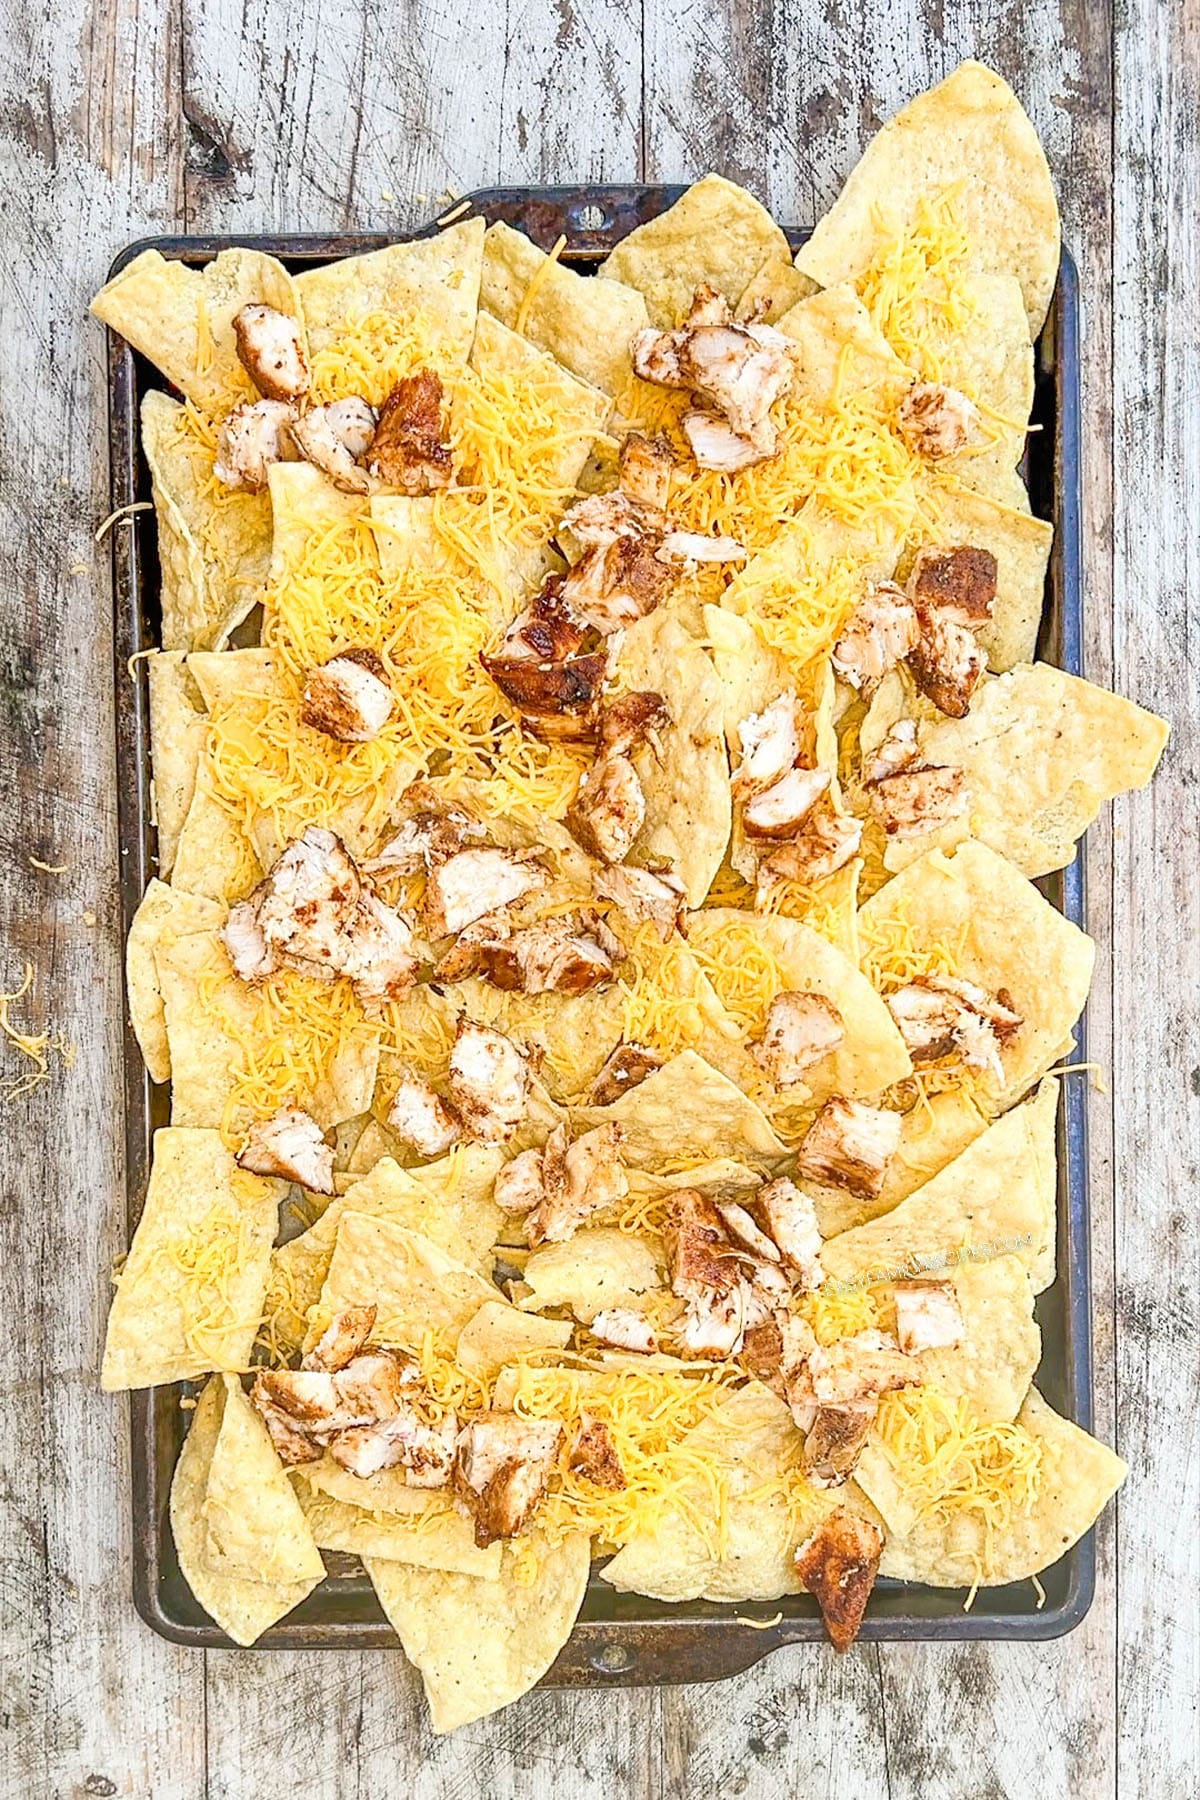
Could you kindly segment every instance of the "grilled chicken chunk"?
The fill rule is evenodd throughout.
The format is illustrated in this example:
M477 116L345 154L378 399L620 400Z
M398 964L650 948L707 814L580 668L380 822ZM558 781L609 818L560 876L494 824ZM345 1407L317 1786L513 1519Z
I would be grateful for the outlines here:
M249 899L234 904L220 933L235 973L242 980L250 984L262 981L275 972L278 966L273 950L268 944L259 922L257 900Z
M657 756L661 752L660 735L672 725L672 718L663 696L653 690L635 690L617 696L604 704L598 722L599 747L601 755L627 755L643 744L648 744Z
M965 1324L952 1281L911 1281L896 1282L893 1292L896 1307L897 1337L901 1350L908 1354L953 1346L962 1342L965 1335Z
M838 812L826 796L809 812L799 835L773 851L760 867L757 879L761 891L779 880L793 880L811 885L833 874L857 855L862 837L862 821L849 815Z
M376 738L390 717L394 699L382 661L371 649L353 648L344 651L310 673L305 687L300 717L301 723L341 742L369 742Z
M343 972L364 889L357 867L339 838L321 827L309 827L300 839L293 840L249 898L233 907L221 934L237 974L246 981L261 980L283 966L330 981Z
M326 1143L317 1122L304 1110L292 1106L280 1109L272 1118L256 1122L251 1128L246 1142L236 1159L239 1167L251 1173L296 1182L315 1193L333 1194L333 1148Z
M377 1307L369 1306L348 1308L335 1315L317 1343L303 1358L303 1368L336 1373L345 1368L365 1347L376 1322Z
M399 995L415 982L420 965L419 958L413 953L413 928L404 915L384 902L372 890L365 890L361 896L350 925L340 971L352 980L358 999L370 1010Z
M781 1388L782 1342L780 1327L776 1319L772 1318L746 1328L739 1358L748 1374L778 1392Z
M673 449L669 439L661 435L652 438L636 433L630 433L623 440L619 455L619 488L632 499L665 514L670 497L672 480L676 466Z
M803 1433L811 1431L818 1409L807 1360L817 1343L812 1327L804 1318L781 1311L777 1319L780 1332L781 1348L779 1389L792 1414L796 1426Z
M899 841L907 841L934 831L967 812L970 798L963 769L956 767L918 763L891 774L880 776L867 784L871 807L888 836Z
M659 558L669 563L678 563L688 566L699 564L721 564L743 560L747 554L745 547L735 538L671 529L665 533L658 551Z
M958 453L967 447L979 416L978 410L972 401L959 390L942 383L918 381L908 391L898 409L897 422L901 436L914 453L932 460L939 460Z
M572 1472L596 1486L615 1491L626 1488L627 1482L611 1430L606 1422L582 1413L569 1451L568 1466Z
M640 535L619 535L605 545L586 550L562 579L562 597L571 609L588 625L604 636L631 625L655 610L674 581L673 569L657 556L658 539Z
M568 1145L561 1127L551 1133L544 1148L541 1167L542 1195L526 1226L531 1247L546 1242L564 1242L570 1239L580 1224L591 1214L618 1203L628 1193L628 1182L620 1154L623 1137L621 1127L614 1122L597 1127Z
M809 1071L840 1047L845 1038L844 1021L838 1008L823 995L810 991L785 990L775 996L769 1005L761 1041L753 1050L756 1059L778 1086L785 1087L800 1083Z
M705 284L697 288L688 318L676 330L661 332L649 327L635 335L631 347L635 372L643 379L663 386L690 389L706 414L743 442L746 461L760 461L776 454L778 433L770 417L771 406L789 391L793 376L792 341L771 327L754 323L736 324L725 298ZM715 431L709 439L700 427L693 436L690 413L683 423L700 466L733 467L734 448L727 442L722 446ZM702 452L713 447L719 460L710 464L701 462Z
M991 552L974 546L939 548L925 546L918 553L909 576L908 588L917 611L934 611L964 626L978 629L992 618L997 589L998 567L996 558Z
M314 407L296 419L291 428L292 438L304 459L325 474L339 491L355 494L368 494L371 490L371 480L366 470L360 466L352 446L361 442L361 423L357 416L349 414L339 402L330 405Z
M561 593L562 576L551 576L539 593L508 627L501 648L500 661L564 662L582 646L589 628L570 608Z
M411 1070L403 1070L386 1118L387 1125L421 1156L430 1159L442 1156L458 1141L460 1130L458 1122L442 1099L429 1083Z
M597 897L610 900L635 924L649 922L654 924L662 941L667 942L674 931L684 929L686 911L682 883L668 869L656 872L627 863L604 869L595 876L594 886Z
M755 442L737 434L729 424L715 414L697 409L688 411L682 418L682 427L698 467L724 473L736 473L767 459Z
M289 429L296 416L294 408L284 401L265 399L254 403L246 402L234 407L221 426L213 472L217 480L229 488L259 490L268 485L270 465L287 458L290 448Z
M516 1045L502 1033L463 1018L459 1021L456 1039L449 1058L448 1083L451 1100L467 1134L485 1142L504 1143L525 1116L530 1076L528 1063Z
M824 1273L820 1260L822 1239L818 1228L814 1201L787 1176L777 1178L763 1186L755 1197L755 1206L770 1236L795 1274L801 1291L811 1291L823 1285Z
M780 695L760 713L750 715L739 724L738 733L742 761L732 777L733 784L744 793L769 790L794 767L799 757L801 748L797 728L798 700L793 690Z
M251 1394L252 1402L259 1408L270 1431L272 1413L282 1413L289 1422L289 1429L326 1446L339 1432L371 1424L393 1415L400 1407L403 1390L413 1384L414 1360L403 1353L378 1350L361 1352L340 1370L298 1369L259 1370Z
M475 1522L475 1543L480 1547L516 1537L530 1520L544 1493L561 1442L561 1427L555 1422L522 1419L513 1413L493 1410L480 1415L464 1426L459 1438L454 1474L455 1492Z
M858 605L843 629L833 651L833 667L839 676L868 697L888 673L914 650L918 637L918 624L915 606L904 590L892 583L883 583L868 593Z
M545 1198L545 1190L543 1180L543 1151L539 1148L529 1148L521 1152L503 1167L496 1176L493 1194L494 1201L506 1212L515 1216L527 1214Z
M1023 1022L1006 989L993 996L980 986L957 977L930 975L917 977L887 997L887 1004L915 1064L958 1054L967 1065L988 1071L998 1080L1004 1079L999 1050L1011 1040Z
M438 977L455 981L477 972L496 987L509 992L579 994L611 982L623 953L619 942L595 913L583 911L515 928L503 913L482 919L461 934L457 944L437 965Z
M825 1103L801 1145L797 1165L800 1171L816 1180L841 1187L864 1198L874 1198L881 1191L889 1163L898 1146L901 1127L900 1115L836 1095Z
M666 528L666 515L659 507L636 498L619 487L603 493L591 494L575 502L564 514L561 522L571 533L584 550L606 548L622 537L651 538L658 539Z
M409 874L432 867L472 844L482 842L487 836L483 823L449 800L430 784L419 781L409 785L402 797L403 821L398 832L383 846L374 860L363 865L367 873L383 872Z
M742 815L743 827L748 837L782 839L794 837L829 786L831 778L828 770L794 767L770 787L753 795L745 804Z
M354 1475L365 1479L387 1469L402 1469L406 1486L422 1489L437 1489L449 1484L454 1463L458 1433L458 1419L450 1412L433 1424L423 1419L415 1406L402 1402L395 1413L373 1424L347 1428L330 1441L329 1452L334 1461Z
M361 395L350 395L325 405L326 422L334 435L355 460L361 460L370 448L376 430L376 414L374 408Z
M594 1337L608 1345L631 1352L649 1354L656 1350L657 1342L653 1328L646 1317L632 1309L622 1308L608 1308L596 1313L588 1328Z
M582 778L566 818L567 824L579 843L589 854L606 863L619 864L628 856L645 822L646 798L634 764L622 754L601 758Z
M657 1052L636 1043L620 1043L612 1052L599 1072L590 1093L589 1102L592 1106L605 1106L613 1104L625 1094L663 1066L663 1059Z
M732 1242L749 1252L752 1256L777 1264L781 1259L781 1254L773 1239L762 1230L746 1207L731 1199L718 1198L714 1198L714 1206Z
M745 1324L746 1288L737 1259L715 1207L698 1190L684 1189L671 1196L663 1232L673 1291L687 1306L681 1341L682 1355L720 1359L738 1354Z
M388 486L414 496L428 495L450 485L453 477L452 456L445 435L443 414L444 396L441 380L433 370L423 369L398 381L382 402L367 464L372 475Z
M859 1406L818 1406L804 1445L804 1467L810 1483L821 1490L842 1486L853 1472L877 1414L877 1406L871 1402Z
M884 1536L876 1525L839 1506L796 1551L795 1568L802 1585L817 1598L825 1626L836 1651L845 1652L857 1636L878 1571Z
M251 303L242 307L232 320L238 357L260 394L272 401L296 402L308 391L310 378L301 328L295 319L267 305Z
M807 1360L814 1396L819 1406L849 1406L877 1400L884 1394L918 1384L922 1380L920 1365L902 1352L895 1338L881 1331L867 1330L841 1339L829 1346L816 1345L810 1350Z
M997 564L993 554L969 545L947 550L924 548L918 555L908 582L919 624L919 638L907 661L919 689L943 712L952 717L964 717L987 661L976 635L991 616L996 594Z
M464 849L431 867L422 908L422 920L430 937L457 935L474 922L509 905L545 884L545 869L526 852L493 847Z
M594 736L596 715L609 666L608 650L575 654L561 661L534 661L527 658L483 655L480 661L501 693L521 712L524 729L543 739L573 741L588 740Z
M971 629L938 612L922 614L920 639L907 661L919 691L947 716L960 719L968 714L972 696L986 668L986 655Z

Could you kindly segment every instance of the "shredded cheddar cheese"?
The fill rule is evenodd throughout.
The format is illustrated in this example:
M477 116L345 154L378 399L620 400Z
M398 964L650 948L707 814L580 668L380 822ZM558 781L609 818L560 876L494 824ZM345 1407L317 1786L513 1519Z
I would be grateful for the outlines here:
M20 1098L50 1078L52 1056L57 1056L64 1067L72 1067L76 1053L75 1044L60 1030L29 1032L20 1030L11 1020L11 1007L31 993L34 980L33 963L26 963L21 982L15 990L0 994L0 1034L32 1065L23 1072L0 1083L0 1095L10 1100Z
M919 1511L919 1518L949 1523L957 1513L973 1513L983 1521L987 1543L1007 1528L1016 1513L1029 1513L1038 1495L1042 1450L1037 1440L1018 1423L978 1423L965 1396L953 1401L931 1383L883 1396L876 1425L876 1436Z

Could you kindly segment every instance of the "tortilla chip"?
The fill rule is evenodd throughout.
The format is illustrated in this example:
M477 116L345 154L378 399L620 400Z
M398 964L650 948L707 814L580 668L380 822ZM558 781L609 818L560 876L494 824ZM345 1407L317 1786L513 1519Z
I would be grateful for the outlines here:
M366 516L372 503L363 497L340 493L319 471L307 463L272 463L268 474L273 524L269 587L281 586L299 569L310 541L338 529L349 529ZM270 593L266 603L270 611Z
M520 1553L506 1547L498 1581L423 1571L369 1557L363 1561L382 1605L410 1661L422 1672L433 1732L442 1734L498 1711L532 1688L549 1667L569 1637L584 1596L590 1569L590 1539L578 1534L553 1547L532 1535L522 1540ZM525 1559L531 1552L536 1558L536 1574L530 1583Z
M1000 1053L1003 1081L988 1073L971 1072L977 1104L993 1114L1021 1095L1048 1067L1086 1002L1094 957L1094 942L1053 908L1011 863L983 844L968 839L948 857L935 850L893 878L859 910L859 927L870 965L887 968L890 945L900 943L918 960L940 950L956 974L980 985L993 996L1005 988L1023 1023Z
M214 1377L199 1397L172 1482L169 1507L171 1527L181 1571L199 1604L237 1645L251 1646L272 1624L295 1608L318 1583L320 1576L289 1583L267 1583L211 1569L207 1561L208 1531L203 1509L211 1464L219 1436L226 1399L225 1385Z
M938 1276L940 1270L1011 1254L1028 1270L1036 1293L1053 1280L1053 1251L1056 1223L1056 1170L1053 1149L1055 1082L1046 1082L1031 1102L1014 1107L947 1165L885 1215L826 1240L820 1257L828 1280L859 1287L894 1281L910 1274Z
M903 1116L900 1144L889 1164L879 1196L865 1199L842 1189L824 1188L814 1192L818 1225L823 1237L832 1237L893 1210L904 1199L950 1163L989 1127L989 1120L976 1107L969 1093L960 1088L952 1088L923 1097ZM1054 1089L1053 1102L1057 1102L1057 1084L1051 1083L1046 1086Z
M198 766L206 743L208 724L206 716L193 697L194 689L182 652L154 652L145 659L149 699L153 808L157 837L157 864L162 880L171 878L179 840L194 794Z
M729 1079L695 1052L686 1049L610 1106L577 1109L572 1116L577 1133L612 1120L623 1128L623 1157L630 1166L654 1170L677 1160L682 1146L697 1162L730 1155L752 1164L771 1164L787 1153L761 1109Z
M721 685L707 655L664 607L626 630L614 674L621 691L654 690L664 696L673 724L661 734L662 758L648 745L635 752L634 759L646 798L646 821L629 859L640 863L667 862L682 882L689 907L701 906L726 850L732 819Z
M322 1579L326 1570L295 1493L258 1412L249 1402L237 1375L220 1376L225 1386L225 1403L201 1508L208 1537L203 1555L213 1572L271 1584L303 1583Z
M610 1308L631 1307L638 1311L638 1302L648 1293L663 1288L663 1279L653 1240L611 1227L595 1227L578 1230L568 1242L545 1244L531 1253L525 1263L522 1279L531 1291L521 1302L522 1311L539 1311L554 1307L569 1307L580 1322L589 1325L598 1312Z
M219 903L202 896L189 894L152 879L146 890L130 927L126 948L126 988L131 1022L152 1080L160 1084L170 1080L171 1066L163 998L155 958L158 945L181 935L214 929L224 922L224 909Z
M1028 499L1019 476L1007 470L1003 490L995 497L941 484L935 488L935 505L940 518L932 543L949 546L966 544L991 551L997 562L997 592L991 621L978 633L991 669L1000 672L1033 658L1045 603L1047 566L1053 541L1053 526L1029 513Z
M213 653L197 652L188 659L188 669L210 713L231 706L238 698L269 696L276 692L279 684L278 661L273 651L264 645Z
M504 223L491 225L485 237L480 302L481 308L553 356L576 377L607 394L616 397L631 379L630 343L635 333L649 322L645 300L637 291L609 278L582 275L558 262L550 263L545 253L519 232Z
M223 250L199 271L152 249L142 252L95 296L90 310L152 361L165 377L210 417L222 416L240 401L260 398L237 356L233 319L246 303L263 303L295 318L300 318L299 286L275 258L247 247Z
M320 1548L403 1565L497 1581L501 1572L501 1544L497 1542L484 1550L475 1546L473 1522L456 1511L444 1494L423 1493L423 1509L404 1514L376 1512L313 1489L302 1469L295 1486L307 1525Z
M975 437L989 440L945 461L939 466L971 487L990 494L996 490L999 469L1013 470L1024 452L1027 426L1034 399L1034 354L1020 284L1012 274L982 273L968 277L960 284L966 317L953 326L935 315L923 337L937 365L941 380L966 393L985 410L981 427L976 427Z
M408 1485L405 1470L400 1467L385 1469L367 1477L360 1477L337 1463L326 1451L319 1459L293 1472L293 1478L319 1494L327 1495L356 1509L376 1514L412 1516L424 1514L445 1497L437 1492Z
M483 1305L461 1331L456 1348L456 1361L461 1369L491 1383L503 1366L535 1352L562 1350L571 1341L572 1329L571 1321L547 1319L498 1301L489 1301Z
M420 1346L426 1330L435 1330L453 1343L462 1328L484 1302L499 1297L493 1284L451 1257L425 1236L379 1217L344 1208L339 1215L335 1246L317 1307L305 1340L306 1350L317 1342L331 1317L351 1306L376 1305L377 1317L373 1335L379 1342L408 1347Z
M735 306L769 257L789 258L787 239L766 210L747 190L719 175L711 173L692 185L669 209L631 231L601 264L600 276L626 284L644 294L650 321L662 329L673 328L688 313L696 287L708 283Z
M741 754L740 726L746 718L765 709L772 701L795 684L784 659L759 636L749 621L723 606L707 604L703 609L704 637L722 690L724 729L731 760L736 764Z
M1015 275L1021 284L1031 337L1041 329L1054 287L1060 258L1060 233L1057 204L1046 159L1036 133L1014 93L997 74L975 62L964 62L949 78L909 103L872 139L835 204L797 254L795 266L823 286L859 277L892 237L911 222L919 202L953 188L975 269Z
M163 1385L215 1371L247 1368L260 1318L281 1191L281 1184L242 1173L216 1131L168 1128L155 1132L151 1173L142 1214L120 1275L108 1322L100 1385L106 1391Z
M349 322L380 315L418 324L429 362L439 366L466 362L477 318L484 227L481 218L468 218L432 236L308 269L296 277L295 288L303 311L317 386L320 374L318 359L347 336ZM377 405L384 394L366 394Z
M897 401L911 382L912 373L898 357L871 318L851 283L841 282L798 302L780 320L777 328L798 345L794 391L823 409L832 406L836 395L876 390L884 404Z
M250 892L264 873L258 857L233 812L217 796L211 770L205 755L197 766L193 794L176 849L171 881L175 887L229 904Z
M771 252L743 290L735 310L739 321L755 320L776 325L792 307L816 291L816 284L794 267L790 247Z
M1041 1450L1037 1498L1028 1514L1016 1508L1006 1524L989 1526L977 1512L952 1512L948 1524L935 1515L916 1525L903 1537L891 1537L885 1544L879 1572L887 1577L947 1587L995 1586L1027 1578L1050 1567L1091 1527L1128 1472L1123 1460L1076 1425L1056 1414L1035 1388L1031 1390L1016 1420Z

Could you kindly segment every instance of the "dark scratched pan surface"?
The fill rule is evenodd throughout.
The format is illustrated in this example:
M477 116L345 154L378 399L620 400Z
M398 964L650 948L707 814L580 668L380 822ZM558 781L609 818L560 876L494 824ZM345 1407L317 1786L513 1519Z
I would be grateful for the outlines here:
M555 1686L692 1682L736 1674L783 1644L823 1637L815 1603L807 1594L756 1607L697 1603L670 1605L613 1590L593 1575L575 1631L544 1681ZM1078 298L1075 264L1065 251L1051 313L1037 347L1034 419L1026 470L1034 511L1056 525L1040 654L1072 673L1081 673L1081 582L1079 537ZM159 640L159 596L153 520L149 513L113 534L117 743L123 913L127 930L154 864L147 701L144 673L129 674L128 657ZM1094 1546L1090 1533L1042 1578L1046 1599L1040 1610L1031 1582L981 1591L967 1614L961 1592L879 1581L860 1635L863 1640L1048 1639L1077 1625L1090 1605L1094 1586ZM147 1622L171 1641L215 1648L229 1643L194 1600L180 1572L167 1519L169 1483L186 1428L178 1388L131 1395L135 1607ZM1092 1406L1088 1271L1087 1150L1082 1076L1065 1079L1059 1119L1058 1277L1036 1303L1045 1349L1037 1381L1051 1403L1087 1428ZM471 212L518 227L546 249L565 233L564 260L587 270L626 234L673 203L681 188L618 186L486 190L470 196ZM396 1644L357 1558L328 1554L329 1579L259 1641L263 1648L361 1648ZM109 333L111 494L114 509L149 497L150 483L136 424L142 393L162 379L113 332ZM113 273L146 247L201 264L232 243L254 245L297 269L382 247L395 237L358 234L345 236L163 237L131 246L117 258ZM127 1021L124 1051L128 1222L131 1234L143 1206L153 1130L168 1121L168 1093L150 1083ZM1041 885L1074 923L1085 923L1083 860ZM753 1612L779 1621L757 1630L737 1621ZM794 229L788 236L798 245L808 233Z

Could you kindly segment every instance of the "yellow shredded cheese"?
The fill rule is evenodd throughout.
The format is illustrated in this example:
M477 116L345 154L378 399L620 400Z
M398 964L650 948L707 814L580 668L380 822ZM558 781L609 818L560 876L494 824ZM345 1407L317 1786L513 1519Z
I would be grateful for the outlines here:
M71 1067L75 1061L76 1047L63 1031L55 1029L41 1032L22 1031L12 1022L11 1011L13 1005L31 993L34 981L33 963L26 962L22 980L15 990L0 994L0 1032L32 1066L23 1072L0 1083L0 1095L10 1100L20 1098L50 1078L52 1058L56 1056L64 1067Z
M518 335L525 335L530 312L540 290L564 250L567 240L565 234L560 234L553 247L535 271L527 285L514 320L514 328Z

